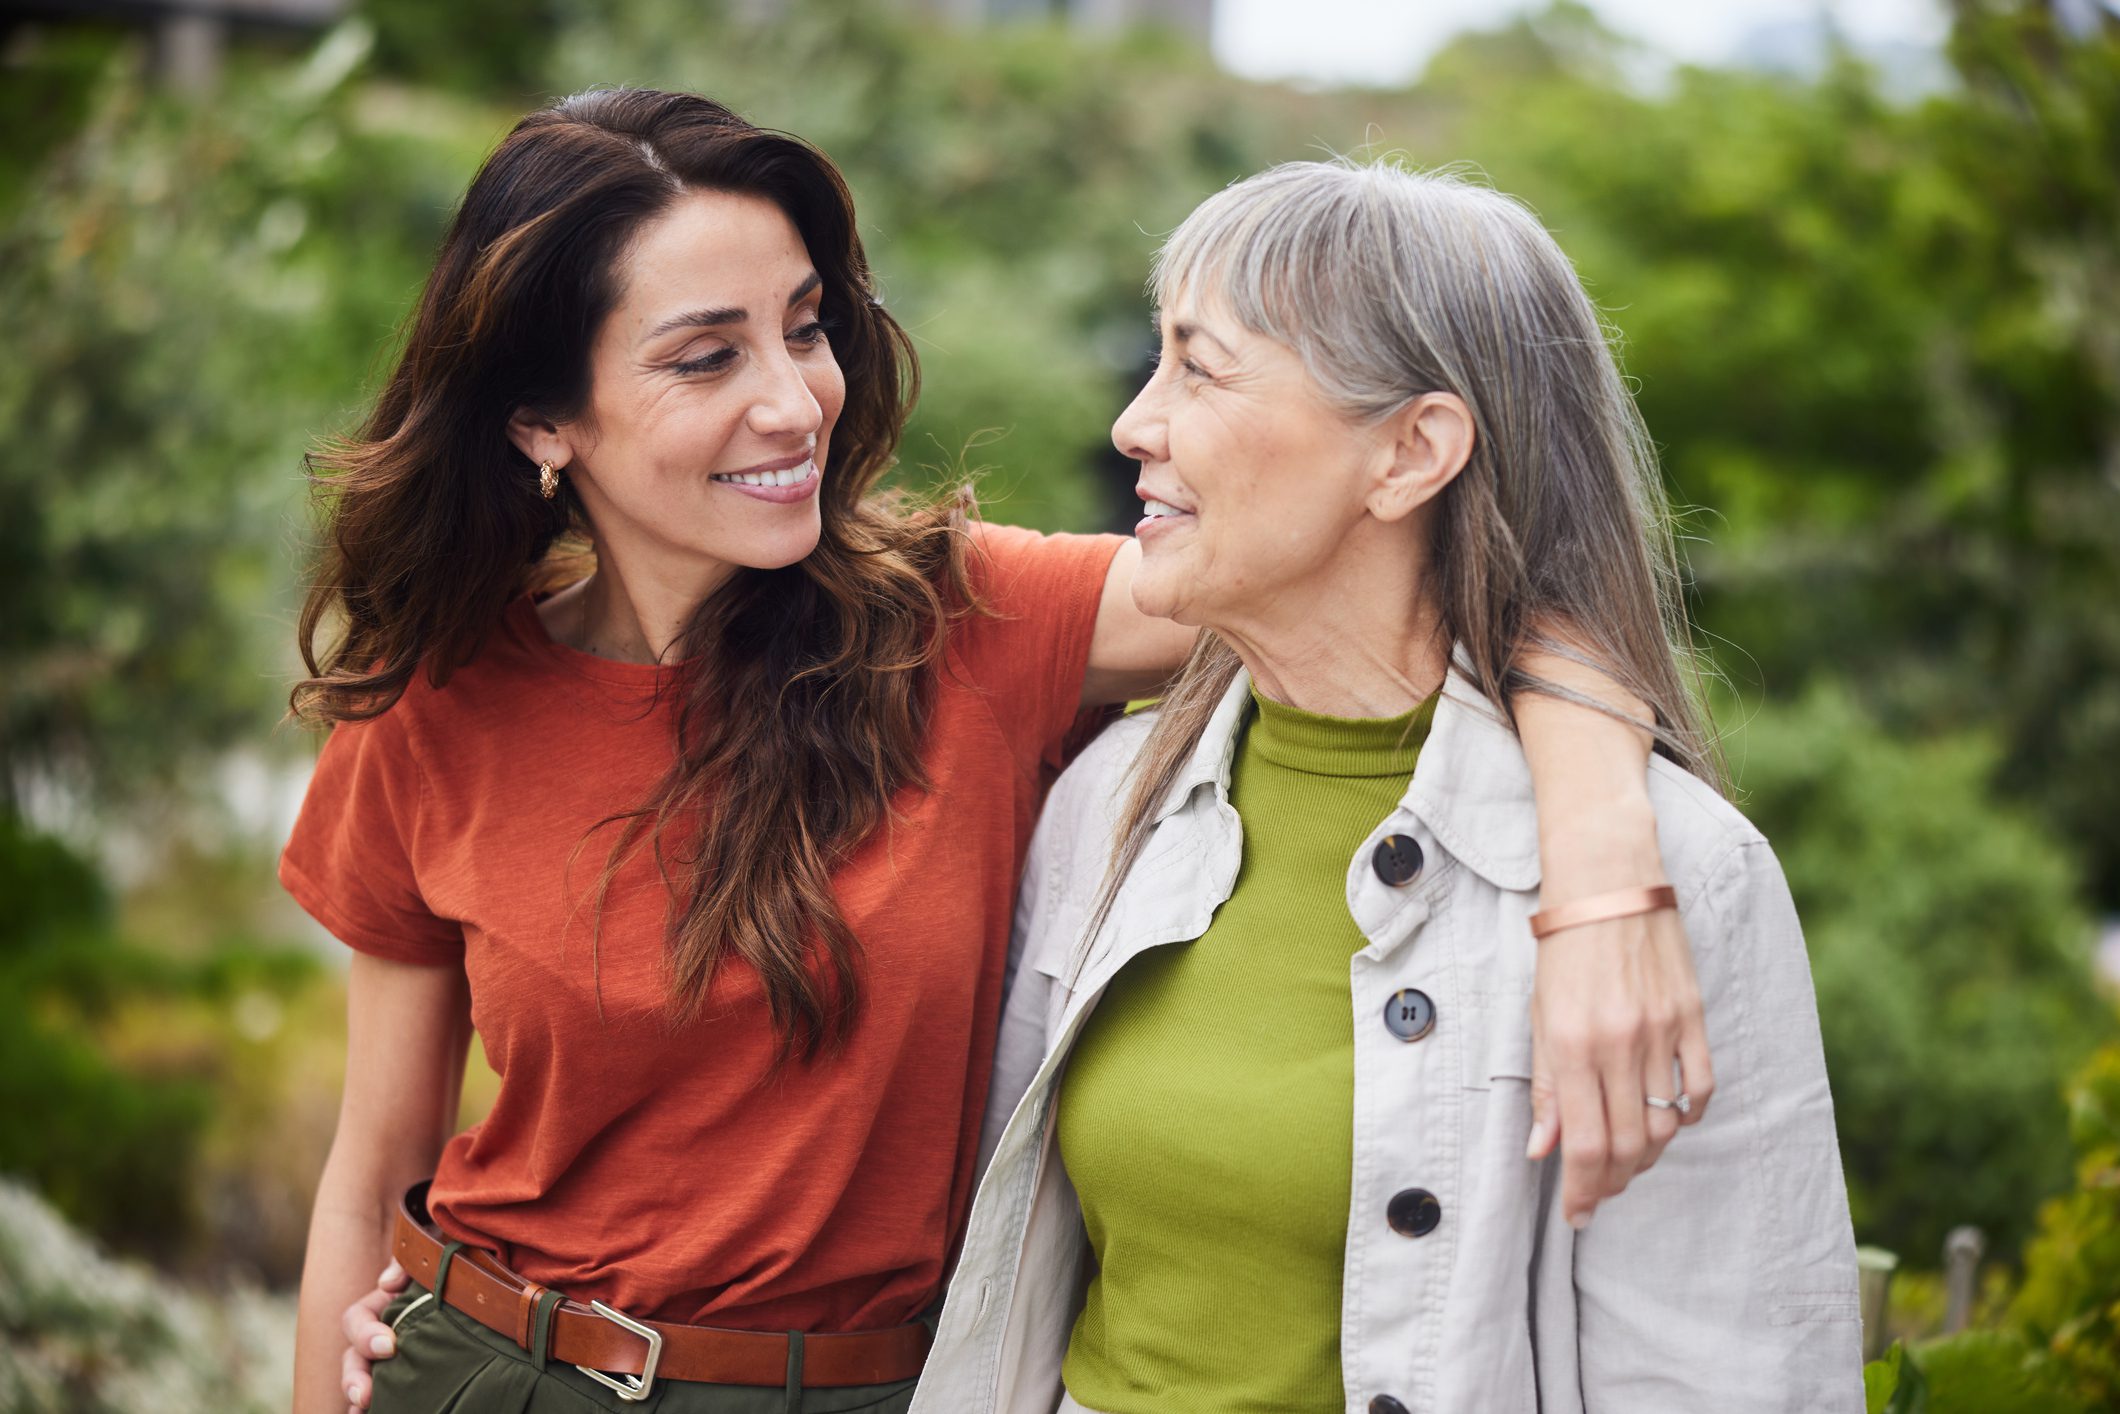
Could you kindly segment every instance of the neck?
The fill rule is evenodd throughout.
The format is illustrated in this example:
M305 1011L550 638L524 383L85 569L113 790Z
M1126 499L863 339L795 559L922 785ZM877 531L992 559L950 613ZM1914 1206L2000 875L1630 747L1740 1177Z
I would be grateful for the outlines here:
M578 586L548 602L548 625L557 627L556 636L576 649L618 662L665 663L679 658L678 644L686 625L703 602L732 578L736 567L719 563L704 568L695 563L662 567L662 574L630 563L600 540L596 543L597 570Z
M1400 543L1376 547L1384 553L1366 553L1351 544L1317 575L1298 585L1280 587L1263 610L1230 623L1209 625L1235 649L1263 696L1305 711L1340 717L1382 718L1405 714L1434 693L1446 676L1449 648L1438 607L1421 591L1422 563Z

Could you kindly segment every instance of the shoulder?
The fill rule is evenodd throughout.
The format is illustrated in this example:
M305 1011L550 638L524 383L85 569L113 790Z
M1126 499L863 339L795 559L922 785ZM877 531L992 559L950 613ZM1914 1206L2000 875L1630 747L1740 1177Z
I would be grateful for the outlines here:
M467 734L486 734L519 710L526 694L536 692L541 680L557 671L525 635L525 619L534 624L537 607L526 596L512 602L485 635L471 659L443 674L440 681L431 665L424 664L413 671L399 695L375 716L340 721L330 727L330 738L415 750L429 740L450 747Z
M966 528L970 545L966 569L977 592L1003 614L1035 609L1052 601L1100 593L1111 560L1126 538L1117 535L1038 531L1026 527L975 521Z
M1060 977L1110 865L1119 816L1128 795L1130 771L1153 724L1154 713L1152 709L1120 718L1098 734L1059 777L1047 797L1035 828L1022 875L1015 939L1024 950L1024 963L1034 972Z
M424 669L415 672L395 700L373 716L341 720L329 725L327 748L335 752L356 748L365 759L374 755L399 756L416 761L422 754L421 743L437 734L447 735L449 721L466 693L455 689L461 673L446 687L438 687Z
M1049 791L1033 835L1026 879L1035 878L1046 890L1046 897L1057 902L1101 880L1111 854L1120 815L1130 791L1131 769L1154 723L1155 711L1150 709L1122 717L1104 729L1081 750Z
M1779 866L1764 834L1729 800L1708 783L1660 755L1650 763L1649 796L1657 818L1658 837L1668 877L1684 901L1707 898L1721 903L1733 892L1748 889L1768 873L1779 880Z
M1059 777L1047 799L1044 818L1072 836L1095 835L1108 844L1122 811L1132 769L1158 715L1154 707L1123 716L1099 733Z
M967 522L964 531L970 547L969 559L975 573L991 573L996 567L1011 567L1019 557L1027 553L1036 554L1036 546L1045 537L1031 528L976 519Z
M948 648L955 678L984 693L1025 769L1038 776L1061 767L1080 710L1106 582L1121 537L1041 533L1016 527L973 525L965 558L966 579L978 609L952 625Z
M417 675L396 700L374 715L333 720L315 732L316 764L305 789L304 817L321 805L348 811L361 802L381 802L401 829L410 829L430 791L429 763L434 757L424 746L437 729L421 719L432 715L438 694L422 675Z

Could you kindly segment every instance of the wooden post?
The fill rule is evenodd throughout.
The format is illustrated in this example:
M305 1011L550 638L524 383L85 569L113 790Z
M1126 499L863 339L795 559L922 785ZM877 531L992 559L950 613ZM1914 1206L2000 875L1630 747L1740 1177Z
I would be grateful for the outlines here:
M220 14L174 9L159 21L154 51L156 72L164 84L176 91L195 96L209 93L217 86L226 40L227 23Z
M1944 1246L1947 1303L1944 1329L1946 1334L1956 1333L1965 1329L1971 1320L1973 1307L1978 1295L1978 1275L1985 1245L1983 1232L1974 1226L1959 1226L1949 1231Z
M1857 1254L1860 1279L1860 1304L1863 1357L1865 1361L1880 1358L1888 1347L1887 1324L1889 1285L1900 1259L1887 1249L1866 1246L1858 1248Z

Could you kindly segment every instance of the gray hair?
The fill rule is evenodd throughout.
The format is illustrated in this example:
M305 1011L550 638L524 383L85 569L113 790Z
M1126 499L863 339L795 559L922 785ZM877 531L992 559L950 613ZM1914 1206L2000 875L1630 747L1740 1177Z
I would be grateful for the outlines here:
M1566 256L1535 216L1515 200L1453 174L1343 161L1278 165L1206 199L1170 236L1156 258L1150 285L1159 305L1184 298L1219 307L1249 330L1291 348L1329 399L1352 419L1384 419L1423 393L1448 391L1466 402L1477 434L1469 463L1439 498L1427 581L1469 678L1502 711L1525 689L1597 704L1521 670L1522 650L1534 646L1600 667L1651 709L1658 750L1720 788L1724 773L1693 687L1698 674L1683 610L1670 516L1647 433L1618 368L1610 333ZM1155 806L1238 667L1233 649L1204 634L1141 755L1137 787L1121 822L1119 874L1143 842Z

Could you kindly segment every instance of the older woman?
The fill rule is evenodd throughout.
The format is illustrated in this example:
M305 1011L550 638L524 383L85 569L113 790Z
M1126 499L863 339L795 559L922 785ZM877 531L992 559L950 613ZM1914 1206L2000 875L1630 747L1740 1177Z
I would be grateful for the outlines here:
M1767 844L1721 796L1715 756L1683 672L1685 634L1648 446L1595 314L1564 255L1525 210L1489 190L1393 168L1296 163L1243 182L1206 203L1171 237L1157 265L1163 361L1113 433L1143 470L1137 605L1208 633L1162 707L1108 732L1060 781L1038 831L1016 923L1021 959L999 1096L1029 1089L1000 1134L915 1409L1176 1414L1180 1411L1836 1411L1862 1408L1854 1252L1806 956L1786 886ZM1716 1110L1586 1228L1562 1219L1555 1164L1527 1156L1534 937L1672 902L1669 889L1566 900L1542 890L1531 775L1505 705L1521 683L1516 638L1529 622L1568 622L1652 712L1660 750L1650 778L1665 868L1697 956L1720 1085ZM1666 1067L1645 1089L1648 1107L1689 1107Z

